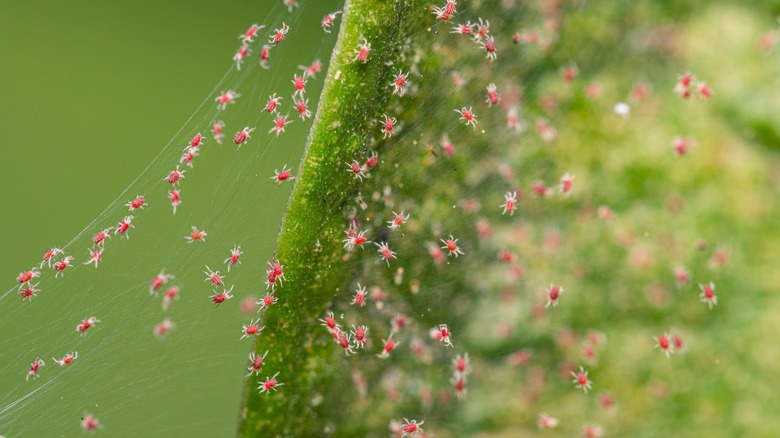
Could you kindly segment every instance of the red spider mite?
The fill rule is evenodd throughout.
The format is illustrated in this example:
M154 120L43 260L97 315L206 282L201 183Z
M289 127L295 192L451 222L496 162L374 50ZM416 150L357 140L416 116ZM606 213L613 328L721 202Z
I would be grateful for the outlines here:
M174 278L174 275L166 274L164 268L160 273L153 277L153 278L150 282L150 286L149 290L150 294L155 294L161 286L165 284L170 280Z
M538 182L534 182L532 186L532 190L536 195L540 197L544 197L548 195L549 190L543 182L537 181Z
M250 50L249 46L245 44L244 43L237 51L232 58L236 63L237 70L240 70L243 59L249 54Z
M453 359L453 363L455 370L455 375L464 377L469 374L469 357L467 353L463 355L458 355Z
M256 129L254 128L245 127L242 131L238 132L234 137L233 142L240 148L241 145L245 144L250 137L250 134Z
M81 423L81 427L87 431L92 431L96 430L100 427L100 423L97 418L96 418L91 414L86 414L82 419Z
M71 256L68 256L63 259L59 261L54 264L54 268L57 272L56 271L55 277L63 276L65 271L68 267L72 267L71 262L75 259Z
M284 383L279 383L276 378L280 374L278 372L263 382L261 382L258 388L261 393L265 393L267 394L277 389L277 387L282 386Z
M305 77L313 78L321 71L322 67L322 62L318 59L314 61L308 67L300 65L299 66L304 72Z
M223 129L225 125L223 121L217 119L212 125L211 131L215 141L221 145L224 138Z
M334 12L327 15L323 18L321 23L324 31L330 33L331 31L330 29L334 23L334 21L338 15L342 13L343 12L339 10L339 11Z
M281 28L275 29L273 33L269 37L269 43L273 44L277 44L281 42L289 31L289 26L283 22Z
M232 294L233 286L231 286L230 289L224 290L221 292L216 292L209 297L216 306L232 298L233 296Z
M453 110L461 115L460 120L465 122L465 126L472 125L475 130L477 122L476 116L473 112L471 108L464 107L459 110L457 109Z
M261 26L257 24L252 24L247 30L246 32L238 37L243 43L253 43L254 39L260 30L266 26Z
M454 376L451 381L456 391L456 395L459 400L463 400L467 394L466 385L466 381L463 377L459 376Z
M273 283L276 283L277 279L281 285L284 279L285 280L283 267L277 259L272 262L267 262L270 268L267 272L273 275ZM269 278L270 281L270 275Z
M38 268L34 267L31 270L22 272L18 275L17 280L20 285L27 283L32 279L40 276L40 272Z
M98 249L92 250L88 249L88 251L90 255L90 259L83 263L85 265L89 264L94 263L95 267L96 268L97 268L100 261L101 261L102 257L103 250L102 249Z
M269 99L267 103L264 108L264 110L270 113L276 111L278 106L280 106L280 102L283 98L274 93L273 95L269 96Z
M664 334L655 338L654 339L657 348L658 348L669 358L674 351L674 347L670 341L670 336L668 333L664 333Z
M243 253L240 246L234 243L234 247L230 251L230 256L224 260L228 267L228 272L232 266L237 265L241 263L239 258Z
M376 243L378 247L377 251L380 255L380 258L386 262L389 267L390 260L396 258L396 253L391 250L386 242Z
M486 87L487 93L487 97L486 102L490 105L488 106L498 105L500 99L500 95L497 91L497 88L495 84L491 83Z
M568 194L572 191L573 185L574 175L569 173L565 173L561 178L560 183L560 192L564 194Z
M353 325L353 329L351 332L352 337L354 338L355 346L357 348L364 348L368 340L367 338L368 332L368 327L361 325L357 327Z
M410 215L408 212L405 216L403 210L399 213L395 213L393 210L393 219L387 222L390 229L393 230L398 228L409 220Z
M293 8L295 8L299 6L296 0L282 0L283 4L284 4L287 6L288 10L288 12L292 12Z
M195 157L199 155L199 149L192 147L188 147L180 159L180 164L184 164L192 168L193 166L192 162Z
M451 31L451 33L464 35L469 36L474 35L474 25L469 21L465 24L459 24L455 25Z
M279 299L272 294L268 292L266 292L266 294L261 300L256 302L256 304L260 305L262 309L266 309L277 302L278 300Z
M361 43L358 49L355 60L362 63L366 63L367 61L371 45L365 37L361 37Z
M301 98L295 102L295 106L302 120L304 121L312 115L311 111L307 109L308 99Z
M588 372L584 370L584 369L581 365L578 372L571 372L571 374L574 378L572 382L575 383L576 388L582 389L586 393L591 389L592 383L588 378Z
M26 377L26 381L29 381L30 378L40 378L39 374L38 374L40 367L45 366L44 360L37 358L30 364L30 367Z
M40 291L37 287L40 283L33 284L27 283L25 287L18 291L22 298L23 301L28 301L35 297L36 293Z
M112 227L99 231L93 238L93 243L98 246L103 247L104 246L104 242L106 238L110 238L110 233L112 229Z
M189 142L185 149L186 150L190 148L197 148L203 144L203 142L206 138L201 133L197 133Z
M134 218L134 216L130 215L122 219L117 225L114 229L114 234L120 234L124 237L129 238L129 234L128 232L130 228L134 228L134 225L132 225L132 221Z
M232 90L226 91L228 92L222 91L219 96L215 99L218 104L218 110L225 110L228 104L234 104L236 99L241 95Z
M367 293L366 288L362 286L358 283L356 291L353 299L350 304L355 305L359 307L364 307Z
M53 258L62 253L63 253L63 250L55 247L56 248L52 248L45 252L43 259L40 265L39 264L39 268L42 268L44 264L48 264L51 268L52 260Z
M675 152L678 156L686 155L689 150L692 146L693 142L689 139L681 137L677 137L673 139L672 145Z
M323 326L327 328L329 331L333 331L339 328L339 326L335 319L333 312L328 311L325 317L326 318L319 319Z
M406 73L399 69L399 71L390 85L393 89L393 94L402 94L407 84L408 80L408 72Z
M174 186L178 184L179 180L184 178L184 174L187 170L180 170L178 164L176 168L174 171L170 172L168 176L163 179L165 181Z
M125 206L127 206L131 212L135 210L140 208L143 209L145 205L147 205L145 202L144 196L140 195L138 195L135 199L125 204Z
M408 323L408 319L406 315L402 314L398 314L393 318L391 326L392 330L393 333L397 332L404 328Z
M482 41L480 43L481 47L486 51L486 57L491 61L495 61L497 57L494 41L492 37L487 37Z
M432 338L440 342L448 347L453 347L451 339L451 332L446 324L438 324L440 325L436 328L431 329L430 334Z
M456 0L448 0L443 7L434 7L432 13L440 19L444 21L449 21L456 12Z
M196 226L192 226L190 234L183 237L188 240L188 243L199 242L205 242L205 238L208 234L204 231L198 230Z
M269 68L268 64L270 57L270 46L266 45L264 45L261 50L260 55L260 64L262 68L267 69Z
M294 86L295 90L293 96L293 100L297 96L303 97L305 91L305 87L307 82L305 78L305 74L298 76L296 73L292 82Z
M508 213L512 216L516 208L517 192L508 192L505 196L505 202L500 205L503 209L502 215Z
M279 184L283 182L294 178L290 173L291 169L288 169L285 164L282 171L275 170L275 175L270 177L271 180Z
M74 353L69 353L65 355L62 359L59 360L53 357L52 358L56 363L62 367L71 364L74 360L78 358L78 353L76 352L72 352Z
M274 121L274 126L267 132L271 133L275 132L277 137L283 132L285 131L285 126L293 122L293 120L289 120L287 115L283 116L278 113Z
M376 152L375 151L371 151L371 152L363 167L368 170L372 169L374 167L378 164L378 156Z
M384 340L383 339L383 344L381 353L377 355L379 358L384 359L388 358L395 347L399 344L393 340L391 336Z
M349 250L352 250L355 246L362 247L362 245L368 242L365 231L355 232L352 228L346 232L348 236L344 241L344 247Z
M396 123L396 119L383 114L384 120L382 128L383 134L383 138L392 137L393 130Z
M455 149L453 144L450 140L449 138L446 134L442 136L441 144L442 150L447 156L451 156L455 153Z
M707 303L711 310L717 303L717 297L715 294L715 284L711 282L708 284L700 284L699 286L702 292L699 295L701 302Z
M464 254L457 244L459 239L455 239L452 235L449 235L448 239L441 239L441 242L445 244L441 248L448 251L448 256L453 256L457 257Z
M701 98L706 99L710 98L713 94L713 90L705 83L701 83L697 84L696 88Z
M553 306L554 307L558 305L560 296L563 292L563 288L555 285L551 285L550 287L545 290L545 293L547 301L545 307Z
M366 175L364 172L365 168L359 164L356 160L351 163L347 164L348 168L348 172L352 173L355 179L358 179L362 181L362 180Z
M403 432L403 436L405 436L423 432L423 430L420 426L425 422L423 421L418 423L415 419L409 420L404 418L405 423L402 425L401 429Z
M172 286L168 288L163 296L162 303L162 310L167 311L170 305L174 299L178 298L180 292L180 288L176 286Z
M541 429L547 429L556 427L559 423L558 419L552 417L545 413L541 413L537 421L537 426Z
M242 340L244 339L260 333L264 328L259 326L259 319L255 320L252 320L248 325L244 325L242 329L242 335L240 339Z
M213 272L206 264L206 271L203 272L206 274L206 279L203 281L210 281L215 286L219 286L223 284L224 275L223 277L219 271Z
M76 331L80 333L82 336L85 335L87 330L101 321L93 316L88 318L81 321L77 326Z
M487 20L483 22L482 18L478 18L477 31L475 38L476 40L480 40L486 37L489 32L490 23Z
M153 334L158 338L162 338L169 334L169 332L175 329L175 325L170 319L166 318L161 322L156 325L153 330Z
M251 352L249 356L250 365L248 369L249 373L244 377L248 377L254 374L259 376L261 370L264 363L265 357L268 353L267 351L261 355Z
M180 191L178 190L172 190L168 192L168 197L171 201L171 203L173 210L174 215L176 212L177 207L181 204L180 195Z

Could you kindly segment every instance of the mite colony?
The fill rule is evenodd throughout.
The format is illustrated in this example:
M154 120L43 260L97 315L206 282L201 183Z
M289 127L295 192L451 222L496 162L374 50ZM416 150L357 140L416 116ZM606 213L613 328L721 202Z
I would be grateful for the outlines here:
M388 337L371 340L369 325L357 324L344 328L332 311L327 310L319 320L324 332L348 357L370 347L380 359L391 360L397 347L407 341L401 337L410 322L406 315L398 314L392 319ZM292 89L288 101L276 93L271 94L258 110L271 116L267 133L277 137L284 134L286 126L296 121L295 114L302 122L312 117L305 89L322 69L321 61L315 61L291 78ZM350 216L342 244L346 255L372 247L379 262L391 268L399 256L387 240L391 232L400 234L410 221L412 211L395 211L385 220L387 229L370 236L371 229L362 229L357 213ZM269 33L261 34L264 26L254 24L239 36L240 45L232 58L238 70L257 52L255 60L263 68L270 68L273 51L282 45L291 28L284 22ZM96 231L83 265L100 266L108 241L128 239L148 203L142 194L125 203L129 214L118 218L114 226ZM457 24L451 21L457 14L457 2L452 0L432 10L435 20L452 26L451 33L466 38L484 52L489 63L497 60L496 42L490 33L490 23L482 18ZM74 267L75 257L56 247L46 251L40 264L20 273L17 281L22 301L31 301L40 291L40 279L45 270L53 271L56 280ZM169 185L168 197L174 215L182 200L182 186L208 138L198 131L186 144L179 160L162 180ZM204 265L203 279L214 291L208 298L215 307L233 298L234 285L226 283L230 272L241 265L242 249L238 244L229 245L225 245L224 272ZM279 301L276 291L283 286L285 275L282 261L274 259L267 262L264 296L256 303L260 312L265 312ZM267 352L261 354L251 352L247 377L257 377L259 394L271 394L285 385L277 379L279 372L265 371ZM437 243L425 242L425 247L437 266L467 255L455 234L448 234ZM162 309L167 312L180 294L180 287L171 283L176 278L162 269L149 283L149 294L161 298ZM471 370L469 354L452 355L451 386L458 399L465 399ZM486 107L506 110L507 128L520 130L517 108L504 100L495 82L485 88ZM380 162L376 150L343 165L344 176L361 183ZM381 309L387 294L378 287L366 287L357 282L357 287L349 292L352 307L361 308L370 303ZM567 173L560 177L556 188L537 180L531 187L530 195L543 198L555 195L570 196L574 187L574 175ZM687 100L695 93L706 100L714 94L710 87L687 73L680 77L673 91ZM685 350L685 342L679 333L663 333L654 339L655 346L667 357ZM514 216L523 194L513 189L501 194L503 202L491 205L496 215ZM428 337L445 350L455 348L452 329L443 322L429 329ZM405 419L390 421L390 429L397 437L422 433L423 420ZM404 96L410 91L410 72L400 68L386 88L389 94ZM459 123L476 130L480 120L470 102L464 102L455 112ZM594 386L585 367L567 369L574 387L586 393ZM392 138L399 128L398 118L383 113L376 121L383 140ZM593 332L581 349L588 364L595 364L598 346L604 343L603 335ZM371 44L365 37L354 44L353 62L363 64L372 62ZM543 291L546 307L552 309L562 303L564 287L552 284ZM251 142L257 127L234 127L232 140L238 149ZM261 316L243 325L238 339L254 339L264 331ZM221 91L215 100L218 111L227 111L242 95L234 90ZM225 141L227 125L222 120L214 120L204 129L218 145ZM711 309L718 303L714 283L700 284L700 300ZM80 337L92 333L101 322L94 316L87 316L75 325ZM555 128L541 118L535 125L538 135L548 144L556 138ZM204 244L209 234L193 224L184 238L189 244ZM277 185L295 179L285 163L269 179ZM167 317L152 329L155 337L164 338L176 327ZM692 139L677 137L672 142L673 151L681 156L691 150ZM26 380L38 379L45 362L39 356L29 365ZM511 266L516 276L523 275L513 253L503 250L498 258ZM72 367L79 355L74 351L52 360L62 368ZM325 16L320 23L324 32L330 33L341 12L337 11ZM419 358L428 354L421 338L410 338L410 348ZM555 427L559 420L541 412L536 423L542 429ZM445 133L439 147L445 156L455 155L455 147ZM81 422L83 429L96 430L101 425L93 415L85 414ZM516 44L538 42L538 37L530 33L518 34L511 39ZM562 69L562 78L568 84L579 74L575 65ZM511 357L514 364L525 364L531 357L530 351L522 350ZM691 276L681 266L674 272L678 284L687 285ZM491 234L490 223L477 222L478 235L483 238ZM597 215L606 222L613 216L608 207L600 207ZM632 92L639 100L649 91L642 84ZM582 434L600 436L601 428L590 425ZM611 406L613 401L607 392L601 395L601 405ZM457 72L451 77L456 88L463 84L464 79ZM593 98L601 92L598 86L589 86L586 93ZM299 6L295 0L282 0L290 11ZM356 371L356 386L365 389L365 382ZM464 207L475 211L476 206L467 202ZM428 151L437 155L432 145Z

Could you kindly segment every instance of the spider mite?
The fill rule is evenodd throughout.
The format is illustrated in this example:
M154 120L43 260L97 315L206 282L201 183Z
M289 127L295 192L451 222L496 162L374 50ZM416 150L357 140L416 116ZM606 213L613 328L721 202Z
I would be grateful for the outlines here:
M482 18L478 18L478 24L476 25L477 29L477 32L475 36L475 40L479 41L486 37L489 32L490 23L486 20L483 22Z
M189 243L198 242L205 242L205 238L208 234L204 231L200 231L194 226L192 226L190 234L184 237Z
M223 91L220 94L215 100L218 104L218 110L225 110L228 104L234 104L236 99L241 95L232 90L228 90L227 92Z
M446 134L445 133L442 137L441 144L442 151L448 156L450 156L454 155L455 151L454 145Z
M707 303L711 310L717 303L717 297L715 294L715 284L711 282L708 284L700 284L699 286L701 290L700 297L701 302Z
M140 208L143 209L145 205L147 205L145 202L144 196L140 195L138 195L135 199L125 204L125 206L127 206L131 212L135 210Z
M404 89L407 84L408 76L408 72L406 73L399 69L399 71L390 85L393 87L393 94L403 94Z
M268 63L270 58L270 48L268 45L264 45L261 50L260 55L260 66L265 69L268 69L269 67Z
M120 221L114 229L114 234L120 234L124 237L129 238L128 232L130 228L134 228L134 225L132 225L132 221L135 217L131 215L126 217ZM101 241L102 243L102 238Z
M170 319L166 318L161 322L156 325L153 330L153 333L156 337L161 338L165 337L169 332L175 329L175 325Z
M293 96L293 100L297 96L303 97L305 90L306 83L307 83L305 74L298 76L296 73L292 82L294 86L295 90Z
M552 284L549 288L545 289L545 293L547 301L545 307L551 306L555 307L558 305L560 296L563 292L563 288Z
M497 57L494 41L492 37L486 37L482 42L481 40L480 45L486 52L486 58L491 61L495 61Z
M466 380L461 376L455 375L451 380L451 382L455 388L457 398L460 400L464 400L467 394L466 385Z
M465 378L469 373L469 357L467 353L463 355L458 355L453 359L453 363L455 370L455 375Z
M63 250L59 248L52 248L45 252L43 259L38 268L42 268L44 264L48 264L50 268L52 264L52 259L63 252Z
M103 250L102 249L98 249L92 250L88 249L88 251L90 255L90 259L83 263L85 265L93 263L97 269L100 260L101 262Z
M570 174L571 173L567 173L562 176L560 180L560 184L559 188L561 193L566 194L570 194L573 186L574 175Z
M321 71L322 65L321 61L318 59L313 61L311 65L307 66L299 65L299 66L304 72L304 76L307 77L313 78Z
M307 108L308 103L308 99L301 98L295 102L295 107L299 114L302 120L304 121L312 116L311 112Z
M286 163L282 168L280 173L278 169L274 169L274 176L268 178L276 183L280 184L290 179L294 179L296 177L290 175L290 169L288 169Z
M532 184L532 190L536 195L540 197L544 197L548 195L549 194L549 190L543 182L537 181Z
M241 263L239 258L243 253L240 246L234 243L234 247L230 251L230 256L223 261L228 267L228 271L230 271L231 266L237 265Z
M344 248L351 251L355 246L363 248L363 244L369 242L366 236L365 237L366 231L357 232L357 234L354 229L351 228L346 232L348 236L344 241Z
M412 435L418 433L422 433L423 429L420 426L425 422L420 420L419 424L415 419L409 420L404 417L404 423L401 427L403 434L402 436ZM452 1L448 3L455 3Z
M364 173L364 167L360 165L360 163L353 159L353 162L347 164L349 172L353 174L354 178L361 180L367 175Z
M465 24L458 24L454 26L450 33L459 34L463 35L470 36L474 34L474 25L470 21Z
M197 148L190 147L185 151L180 159L180 164L184 164L192 168L193 166L192 162L195 157L198 156L199 151Z
M402 314L397 314L393 319L391 325L392 332L395 333L399 331L405 327L408 323L408 319L406 315Z
M578 389L582 389L586 393L591 389L592 383L588 378L588 372L584 370L584 369L581 365L578 372L571 372L571 374L574 378L572 381Z
M701 82L696 85L696 89L698 92L700 97L705 100L711 97L712 97L713 91L706 83L702 82Z
M170 172L168 176L162 180L166 181L173 186L177 185L180 179L184 178L184 174L187 170L179 170L179 166L177 165L176 169L174 171Z
M395 213L393 210L393 218L391 221L387 221L389 229L393 230L398 228L409 220L410 215L408 212L405 216L403 210L399 213Z
M269 44L277 44L281 42L289 31L289 26L283 22L281 28L275 29L273 33L269 37Z
M249 337L257 334L261 332L264 328L259 326L259 319L253 320L247 325L243 325L242 330L243 334L240 339L242 340Z
M39 277L41 274L38 268L35 267L30 270L22 272L18 275L17 280L20 285L30 282L34 278Z
M39 370L41 366L45 366L45 364L43 360L39 358L36 358L30 365L30 367L25 380L29 381L30 377L35 378L39 378L40 376L38 374Z
M393 130L396 123L396 119L383 114L384 120L382 128L383 134L383 138L392 137Z
M250 50L249 46L245 44L243 44L237 51L232 58L236 63L237 70L240 70L243 59L249 54Z
M440 325L436 328L431 329L430 334L432 338L440 342L448 347L453 347L451 339L451 332L446 324L438 324Z
M507 192L505 195L505 202L500 205L503 209L502 215L508 213L512 216L516 208L517 192Z
M264 108L264 110L270 113L276 111L278 106L280 106L280 102L283 98L274 93L273 95L269 96L269 99L267 103Z
M278 372L263 382L261 382L258 388L260 393L265 393L267 394L277 389L278 386L282 386L284 384L278 382L276 378L280 373Z
M293 10L293 8L297 8L299 6L296 0L282 0L283 4L284 4L287 6L288 10L288 12L292 12Z
M391 259L396 258L396 253L391 250L386 242L380 243L374 243L380 248L376 251L380 254L380 258L386 262L388 266Z
M223 280L224 276L220 275L219 271L213 272L206 264L206 271L203 272L206 274L206 279L203 281L211 281L214 286L219 286L223 284Z
M84 414L86 415L82 418L81 425L82 428L87 431L92 431L96 430L100 427L100 423L98 419L91 414Z
M576 66L568 66L563 68L562 68L561 72L562 78L563 78L565 82L569 83L573 82L576 77L578 72Z
M209 297L216 306L232 298L233 296L232 294L233 286L231 286L230 289L224 290L221 292L216 292Z
M160 273L153 277L153 278L150 282L149 290L150 294L155 294L161 286L165 284L170 280L174 278L174 275L166 274L164 268Z
M72 352L74 353L67 353L63 358L59 360L53 357L52 358L56 363L62 367L71 364L74 360L78 358L78 353L76 352Z
M358 282L358 288L356 289L354 297L350 304L355 305L359 307L364 307L367 293L366 288L362 286Z
M655 346L658 348L669 358L674 351L674 347L670 341L670 336L667 332L662 335L654 338Z
M477 120L475 115L470 108L463 107L461 110L455 109L454 111L460 114L460 119L458 120L464 121L466 126L472 125L474 129L476 128Z
M673 139L672 144L674 151L679 156L687 155L686 154L692 145L692 141L689 139L681 137L677 137Z
M171 203L173 210L174 215L176 212L177 207L181 204L180 197L180 191L178 190L172 190L168 192L168 197L171 201Z
M459 247L457 243L459 239L455 239L452 235L449 235L448 239L441 239L441 242L445 244L440 248L449 251L448 256L453 256L457 257L464 254Z
M288 115L283 116L278 113L274 121L274 126L267 132L271 133L275 132L277 137L283 132L285 131L285 126L293 122L292 120L288 120Z
M250 134L256 129L254 128L245 127L243 130L235 134L233 142L237 145L239 149L241 145L245 144L250 137Z
M212 125L211 131L215 141L221 145L224 138L223 129L225 125L223 121L217 119Z
M33 284L27 283L26 287L19 290L19 293L22 297L22 301L26 301L30 300L37 295L35 294L40 291L37 287L40 283Z
M432 13L434 15L438 18L444 21L449 21L456 11L456 0L448 0L443 7L434 7Z
M251 352L249 355L250 366L247 368L249 372L246 376L247 378L253 374L260 376L259 375L264 362L265 356L269 353L267 351L261 355Z
M334 337L335 341L341 346L347 356L356 353L352 347L350 339L350 335L341 331L339 328L331 332Z
M399 343L396 343L392 338L392 333L387 339L383 340L383 344L381 353L377 355L379 358L384 359L388 358L394 349Z
M242 42L247 44L253 42L259 31L266 26L261 26L257 24L252 24L247 30L246 32L238 37Z
M366 63L367 61L371 45L365 37L361 37L361 43L358 49L355 60L362 63Z
M63 260L59 261L54 264L54 268L57 272L56 271L55 277L63 276L65 271L68 267L72 267L71 262L75 259L71 256L66 256Z
M334 21L338 15L342 13L343 12L339 10L339 11L334 12L327 15L323 18L321 24L324 31L330 33L331 31L330 29L334 23Z
M279 299L272 294L268 292L266 292L266 294L261 300L256 302L256 304L260 305L262 309L266 309L277 302L278 300Z
M560 421L557 419L552 417L545 413L541 413L537 421L537 426L541 429L547 429L556 427Z
M358 348L364 348L368 340L367 338L368 332L368 327L361 325L357 326L357 327L353 325L353 328L351 332L353 339L354 337L355 347Z
M495 84L491 83L486 87L487 93L487 97L486 102L490 105L488 106L498 105L500 99L500 95L497 91L497 88Z
M674 333L671 337L671 341L674 349L676 352L683 353L687 350L687 347L683 338L680 334Z
M93 316L88 318L81 321L77 326L76 331L80 333L82 336L85 335L87 330L101 321Z
M333 312L328 311L325 317L318 320L322 323L323 327L327 328L331 332L339 329L339 326L335 319Z
M603 436L603 430L600 426L596 425L587 425L582 428L581 435L584 438L599 438Z
M163 296L162 303L162 307L163 311L167 311L171 303L174 299L178 298L180 290L178 286L172 286L168 288Z
M378 164L378 156L376 152L372 150L368 158L364 164L363 167L368 170L372 169L374 167Z

